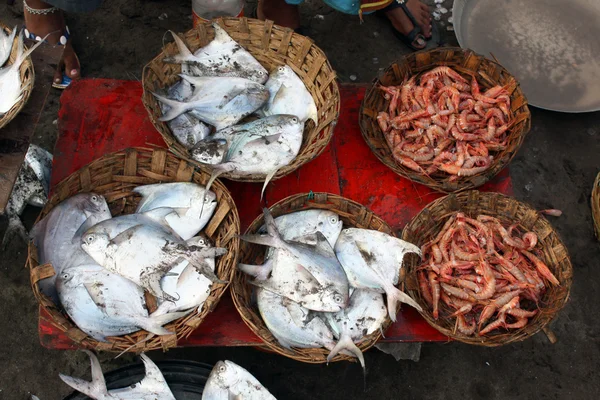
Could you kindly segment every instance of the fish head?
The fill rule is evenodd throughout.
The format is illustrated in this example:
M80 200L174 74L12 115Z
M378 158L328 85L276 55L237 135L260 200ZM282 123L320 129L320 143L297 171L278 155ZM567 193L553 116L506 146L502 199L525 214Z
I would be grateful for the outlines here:
M337 312L347 307L349 300L349 294L340 292L335 287L331 286L324 289L321 294L320 299L324 307L322 311L331 312Z
M331 211L327 211L325 210L320 213L318 217L318 224L317 229L323 233L333 247L342 230L343 222L337 214Z
M103 260L105 259L106 255L106 250L110 243L110 239L108 235L109 234L97 232L95 233L87 231L82 237L81 240L81 245L82 249L96 260L99 264L103 264Z
M190 151L191 157L195 160L201 163L214 165L222 162L226 152L227 152L227 141L224 139L215 139L213 140L204 140L197 143ZM208 192L206 197L208 199Z
M236 365L230 361L225 360L217 362L209 379L214 377L214 382L220 387L226 389L230 387L235 386L239 380Z
M200 247L204 248L208 248L213 247L213 246L209 238L205 234L201 233L186 241L186 244L191 246L191 245Z
M106 219L111 218L110 210L104 196L91 192L89 193L83 193L76 195L74 200L77 207L84 213L86 217L98 219L97 223Z
M269 100L270 96L270 92L266 87L261 84L254 83L254 84L248 86L245 91L246 99L243 101L248 104L252 104L258 106L255 108L259 108Z
M258 83L263 84L269 79L269 76L266 70L262 69L257 69L249 71L248 76L247 78Z

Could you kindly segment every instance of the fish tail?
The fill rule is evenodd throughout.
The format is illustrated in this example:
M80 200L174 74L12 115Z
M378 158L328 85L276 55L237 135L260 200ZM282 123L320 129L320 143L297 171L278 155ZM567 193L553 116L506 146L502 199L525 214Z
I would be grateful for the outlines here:
M59 377L69 386L91 398L104 398L104 396L108 396L108 392L100 364L96 356L91 352L87 350L82 350L90 357L92 377L92 381L90 382L81 379L59 374Z
M256 280L262 281L267 280L273 268L273 261L270 257L264 264L260 265L254 265L239 263L238 265L238 269L247 274L254 276Z
M179 53L176 55L164 58L163 61L167 63L173 63L180 64L189 61L193 60L194 57L192 53L188 48L180 37L176 33L169 31L172 35L177 46Z
M362 351L355 345L350 336L346 334L342 334L338 342L328 355L327 359L327 363L331 362L331 361L336 355L344 350L348 351L358 359L363 369L363 371L366 375L365 362L364 357Z
M389 318L394 322L396 321L397 307L397 303L399 302L407 304L411 306L419 311L423 311L422 310L421 306L417 303L409 296L400 290L395 287L390 285L387 289L385 287L387 298Z
M154 313L149 316L145 318L140 318L136 321L138 326L143 329L156 335L160 336L165 335L172 334L173 332L163 327L163 325L185 316L188 312L185 311L181 312L177 312L162 314L158 314Z
M212 248L202 248L195 246L190 246L189 251L181 254L184 259L185 259L195 268L212 282L221 283L228 283L228 281L221 280L209 266L205 259L209 257L216 257L228 253L226 249L216 247Z
M224 42L230 40L231 38L223 28L216 22L212 22L212 27L214 28L215 32L215 36L214 40L218 42Z
M23 35L22 33L18 35L17 50L17 58L15 62L12 66L17 69L26 58L38 47L43 43L52 32L46 35L42 40L38 42L30 48L25 52L24 51Z
M28 242L29 238L27 231L22 222L18 216L10 216L9 218L8 225L3 238L1 245L1 249L5 250L12 237L16 234L20 237L26 242Z
M266 178L261 191L261 195L260 199L262 202L262 198L263 200L265 190L268 184L274 176L277 173L278 169L275 169L267 174Z
M275 222L268 208L263 208L264 219L268 234L267 235L261 234L248 234L240 236L240 239L245 241L251 243L277 248L283 249L287 247L285 241L281 238L280 234L277 229Z
M311 102L308 113L308 119L313 120L316 126L317 125L318 127L318 111L314 102Z
M157 99L157 100L171 108L159 118L159 121L169 121L177 117L187 111L186 103L176 101L176 100L169 99L156 93L151 92Z

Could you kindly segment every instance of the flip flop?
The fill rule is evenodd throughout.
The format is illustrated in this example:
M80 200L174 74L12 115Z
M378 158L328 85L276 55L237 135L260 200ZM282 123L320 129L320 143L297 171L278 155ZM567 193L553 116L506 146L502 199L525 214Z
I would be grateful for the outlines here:
M64 71L62 74L62 78L60 83L53 82L51 87L58 89L63 90L67 88L70 84L72 82L72 78L68 77ZM65 46L68 41L70 37L70 32L68 26L65 26L65 30L59 39L59 45ZM26 38L36 41L41 42L43 38L31 32L25 27L22 27ZM48 40L44 40L45 43L49 44Z
M398 8L402 8L403 12L405 13L412 23L414 28L406 36L398 31L392 26L392 30L395 36L414 51L419 51L434 47L439 46L439 29L433 20L432 23L432 30L430 39L425 37L418 23L408 8L404 3L400 3L394 0L390 5L376 12L381 17L387 18L385 15L386 12ZM415 47L413 44L415 40L419 39L419 35L425 41L431 41L436 44L427 43L423 48Z

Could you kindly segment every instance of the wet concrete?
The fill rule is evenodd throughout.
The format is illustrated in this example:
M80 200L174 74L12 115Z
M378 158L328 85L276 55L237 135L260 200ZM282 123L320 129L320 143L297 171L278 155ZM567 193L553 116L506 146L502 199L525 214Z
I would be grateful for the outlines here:
M373 348L365 356L368 370L367 391L363 392L362 373L357 364L308 365L248 348L194 348L150 353L153 359L175 358L196 360L211 363L224 358L230 359L247 368L280 399L436 399L457 398L480 399L593 399L600 390L600 323L595 312L600 274L600 244L594 238L589 200L594 177L600 168L600 113L570 115L532 109L533 128L511 166L516 198L539 208L559 208L565 213L559 218L549 217L569 249L575 271L570 300L551 326L559 341L552 346L542 333L524 342L497 348L481 348L456 343L423 344L419 362L397 360ZM60 400L71 391L58 378L58 372L89 378L88 359L83 353L48 350L40 346L37 334L37 305L30 288L28 274L24 268L26 245L16 238L0 259L0 313L3 323L0 332L0 399L28 399L31 392L44 400ZM106 0L100 9L91 14L69 15L68 20L83 67L83 76L123 79L140 79L143 65L158 53L166 30L185 31L191 27L190 2L170 0ZM316 42L327 54L341 81L369 82L383 68L408 51L396 40L384 20L370 15L361 25L357 17L342 15L314 0L302 6L303 22ZM57 118L59 91L53 91L34 142L52 151L57 132L53 121ZM113 361L111 355L100 355L104 370L108 370L135 360L130 354ZM20 16L2 3L0 15L10 23L20 20ZM39 210L31 208L25 214L26 227L30 228ZM1 235L7 223L3 219L0 229ZM450 10L450 0L443 5Z

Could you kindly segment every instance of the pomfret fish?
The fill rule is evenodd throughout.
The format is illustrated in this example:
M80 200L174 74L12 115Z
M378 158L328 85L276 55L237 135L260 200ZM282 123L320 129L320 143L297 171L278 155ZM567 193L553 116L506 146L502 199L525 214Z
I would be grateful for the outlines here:
M315 243L309 243L308 241L314 239L316 232L321 232L333 248L342 229L343 223L337 214L328 210L323 210L313 209L309 210L299 211L277 217L274 221L278 231L283 239L287 241L291 241L314 245ZM254 276L259 280L266 280L271 272L272 263L267 263L261 266L247 266L251 269L241 269L245 272ZM270 258L277 249L268 248L266 258ZM266 228L264 225L259 228L258 233L267 233Z
M267 185L279 169L287 165L296 158L302 144L302 138L303 124L295 116L277 116L288 121L283 123L279 132L271 136L264 136L254 133L245 134L229 145L227 153L221 164L213 166L210 180L207 184L207 189L219 175L228 172L234 172L238 175L260 174L266 176L261 193L261 199ZM192 158L197 152L197 147L191 150Z
M30 236L38 251L38 260L40 264L50 263L55 271L55 275L40 281L39 285L42 292L58 303L58 297L56 293L55 282L57 276L66 268L83 263L81 256L80 238L84 229L111 218L110 210L103 196L93 193L80 193L65 200L52 209L49 213L32 228Z
M202 400L232 400L236 399L251 400L275 400L276 398L251 374L245 369L230 361L226 360L217 362L210 374L203 391Z
M157 310L152 314L153 316L176 312L182 310L189 310L196 308L200 311L202 306L210 294L211 281L203 275L198 272L194 267L190 266L188 261L182 261L165 275L161 280L161 287L164 292L174 294L178 299L174 302L159 300L159 305ZM206 235L200 235L187 241L187 245L195 245L204 248L213 247ZM215 271L215 262L214 258L207 258L205 260L211 269Z
M355 344L360 342L364 337L380 329L386 317L387 313L382 294L367 290L355 289L351 294L349 306L345 309L337 313L323 313L321 315L329 324L336 338L339 339L336 345L328 356L328 361L332 360L340 351L346 350L354 354L359 360L364 370L365 367L364 358L361 351Z
M420 248L412 244L378 231L354 228L349 228L342 231L335 246L335 252L348 277L351 286L356 288L372 290L381 293L386 293L389 315L392 321L396 321L397 302L403 302L410 305L420 311L421 307L410 297L395 287L398 282L404 255L410 253L421 254Z
M9 58L17 31L17 27L15 26L10 34L5 33L4 29L0 29L0 68L6 63Z
M172 333L161 326L185 315L185 313L177 313L166 315L154 315L149 316L146 308L143 290L131 281L116 274L112 273L98 265L88 256L88 264L82 264L64 269L57 278L56 284L61 303L67 313L80 329L99 341L106 341L106 336L118 336L144 329L157 335L164 335Z
M52 157L50 153L36 145L32 144L29 147L22 165L14 185L5 211L8 218L8 226L5 232L2 243L2 249L6 249L9 239L17 234L26 241L28 240L28 235L27 231L23 225L20 216L28 204L37 207L43 207L46 203L49 190L49 184L51 171Z
M178 141L185 147L190 149L197 143L205 138L210 134L211 128L207 125L188 112L180 115L167 122L167 124ZM193 94L193 89L190 83L182 79L171 87L167 93L167 98L178 101L183 102L187 101ZM168 112L170 108L165 103L160 103L161 110L164 114Z
M176 400L170 389L161 371L151 359L142 353L140 356L144 364L146 375L140 382L123 388L108 390L106 384L99 361L93 353L87 350L82 350L90 357L92 381L88 382L81 379L59 374L60 379L74 389L95 400Z
M5 67L0 69L0 116L6 113L21 99L23 90L22 84L19 71L21 65L36 48L44 42L48 35L25 52L24 53L23 35L21 32L18 36L17 45L17 57L14 63Z
M215 38L206 46L198 50L192 54L185 44L175 33L171 32L179 51L178 55L171 57L166 57L163 61L169 63L187 64L193 69L195 75L204 76L242 77L262 84L266 82L268 78L268 73L264 68L250 53L231 38L224 29L219 26L215 21L212 25L215 31Z
M291 276L279 272L273 275L271 279L264 281L255 281L254 284L289 298L290 292L295 293L309 290L316 298L316 304L307 304L306 300L301 298L299 302L302 306L320 311L337 312L348 304L348 293L349 287L347 278L342 267L336 257L330 244L321 232L317 232L314 236L315 246L283 240L268 209L266 207L263 211L268 234L244 235L240 238L246 242L272 247L281 250L289 255L284 258L284 269L297 270L298 274ZM275 253L273 259L266 260L274 263L273 270L279 270ZM287 288L290 284L297 289L286 292L281 291L283 286ZM241 264L240 269L248 268ZM282 280L285 280L285 285L282 285ZM301 275L305 279L298 279ZM308 285L303 287L303 283Z
M137 225L127 229L114 236L100 232L95 227L87 231L82 238L82 248L98 263L107 269L128 279L149 291L155 297L171 301L177 300L172 295L164 292L160 286L160 279L182 258L187 260L203 274L212 281L221 282L204 259L225 254L228 250L221 248L203 248L196 246L189 246L180 238L172 234L157 222L143 225Z
M205 187L191 182L175 182L171 183L154 184L135 187L134 191L142 196L137 208L136 213L143 213L160 208L171 208L176 212L165 215L165 220L170 227L184 240L190 239L203 229L209 221L213 214L217 206L215 193L206 191Z
M293 347L300 348L315 348L324 347L330 350L335 347L335 342L332 333L325 323L318 317L311 316L310 310L287 298L278 295L264 289L257 288L257 304L262 318L269 330L282 346L289 349Z
M265 116L281 114L289 114L297 116L300 120L304 122L309 119L313 120L317 126L318 122L318 114L316 105L312 96L305 86L303 82L288 65L284 65L275 68L270 75L268 80L265 85L269 91L270 95L269 99L260 111Z
M159 121L169 121L182 114L194 110L194 116L218 130L223 129L235 124L243 118L249 115L264 105L268 98L269 94L268 90L262 85L246 79L240 78L204 77L193 77L186 75L179 75L184 79L194 84L196 88L191 98L184 102L172 100L154 93L153 94L160 102L170 107L169 111L161 117Z

